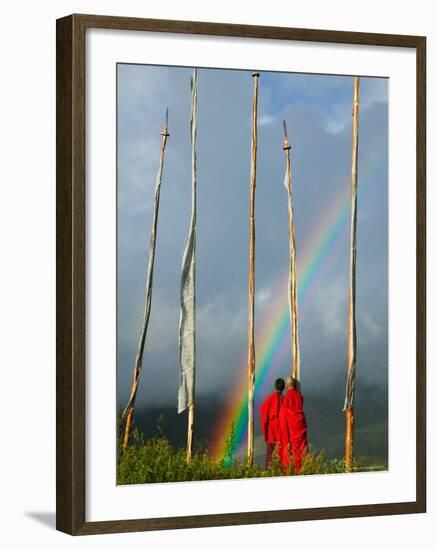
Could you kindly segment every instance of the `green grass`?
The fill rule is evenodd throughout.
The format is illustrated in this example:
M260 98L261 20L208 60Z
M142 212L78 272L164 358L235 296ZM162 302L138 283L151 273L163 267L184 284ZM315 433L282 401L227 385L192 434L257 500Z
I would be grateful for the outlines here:
M117 484L135 484L227 479L276 476L281 474L279 462L276 457L270 469L266 470L257 465L250 466L246 461L228 460L214 461L209 455L207 449L196 449L190 461L186 461L186 448L175 449L164 435L159 435L145 442L141 433L135 430L132 435L130 444L125 450L119 440L118 454Z
M233 430L229 434L224 458L218 462L211 458L206 448L198 448L193 453L191 461L187 462L186 457L186 448L174 448L166 437L161 433L146 441L137 428L132 432L130 444L127 448L123 448L121 435L118 442L117 485L135 484L230 479L273 477L284 475L295 475L291 466L287 472L282 472L278 456L274 455L271 466L267 469L257 464L251 465L245 460L239 460L234 457L235 449ZM333 459L326 459L324 451L310 455L303 463L301 474L307 475L341 473L345 473L345 464L343 460ZM351 469L356 471L369 470L376 470L376 467L355 463Z

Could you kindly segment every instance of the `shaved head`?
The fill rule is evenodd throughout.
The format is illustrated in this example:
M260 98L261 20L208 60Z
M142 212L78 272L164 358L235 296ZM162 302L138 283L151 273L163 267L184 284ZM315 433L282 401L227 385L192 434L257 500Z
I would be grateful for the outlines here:
M285 381L285 384L287 388L292 388L297 389L298 385L298 380L292 377L293 376L288 376Z

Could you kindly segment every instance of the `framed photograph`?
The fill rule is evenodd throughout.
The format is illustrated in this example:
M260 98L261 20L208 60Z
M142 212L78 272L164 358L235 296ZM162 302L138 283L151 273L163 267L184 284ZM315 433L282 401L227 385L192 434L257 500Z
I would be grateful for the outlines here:
M57 530L74 535L412 513L426 511L426 37L85 15L70 15L57 21Z

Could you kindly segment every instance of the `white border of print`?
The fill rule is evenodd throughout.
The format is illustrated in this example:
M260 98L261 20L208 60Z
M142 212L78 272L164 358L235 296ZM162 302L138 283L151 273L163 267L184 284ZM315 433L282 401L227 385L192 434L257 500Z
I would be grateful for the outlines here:
M415 366L416 352L416 200L415 195L416 163L416 66L414 49L342 45L126 31L87 29L86 34L86 94L87 192L86 233L87 243L86 274L87 285L86 350L86 521L96 521L321 507L414 501L416 497L416 424ZM389 422L389 446L390 468L387 472L247 480L230 480L123 486L116 486L116 443L114 430L116 395L116 62L149 64L216 67L389 77Z

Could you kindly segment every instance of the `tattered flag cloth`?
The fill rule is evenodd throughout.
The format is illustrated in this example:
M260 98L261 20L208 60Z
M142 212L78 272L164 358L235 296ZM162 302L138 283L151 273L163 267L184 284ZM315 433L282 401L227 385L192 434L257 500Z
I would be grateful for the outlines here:
M284 131L284 148L286 156L286 169L284 181L284 185L287 191L288 199L289 225L289 246L290 250L289 265L288 292L288 297L292 338L292 347L293 365L292 374L294 378L300 381L300 355L298 329L297 287L296 262L296 254L294 230L293 207L292 182L291 177L290 152L290 146L288 141L288 137L285 120L283 121Z
M181 306L179 336L179 348L180 378L178 400L178 414L194 403L196 354L196 315L195 306L196 232L196 207L197 145L197 72L194 68L191 84L192 96L191 120L192 168L192 210L188 237L182 260L181 293Z
M141 333L136 358L133 378L129 400L122 414L123 419L132 407L134 407L142 366L142 361L148 326L150 315L152 300L153 273L157 233L160 193L163 172L165 148L168 136L168 110L167 108L164 127L161 133L162 137L160 157L155 186L153 215L149 254L147 271L145 308Z
M347 378L345 399L343 411L352 408L354 403L355 389L356 363L356 321L355 317L356 309L356 239L357 217L357 183L358 161L358 142L359 120L359 76L354 79L353 123L353 137L351 187L351 206L350 229L350 248L349 271L349 302L348 325L348 374Z
M355 377L356 371L355 360L351 369L348 373L347 381L346 386L346 392L344 405L343 410L344 411L353 407L354 403L355 391Z

